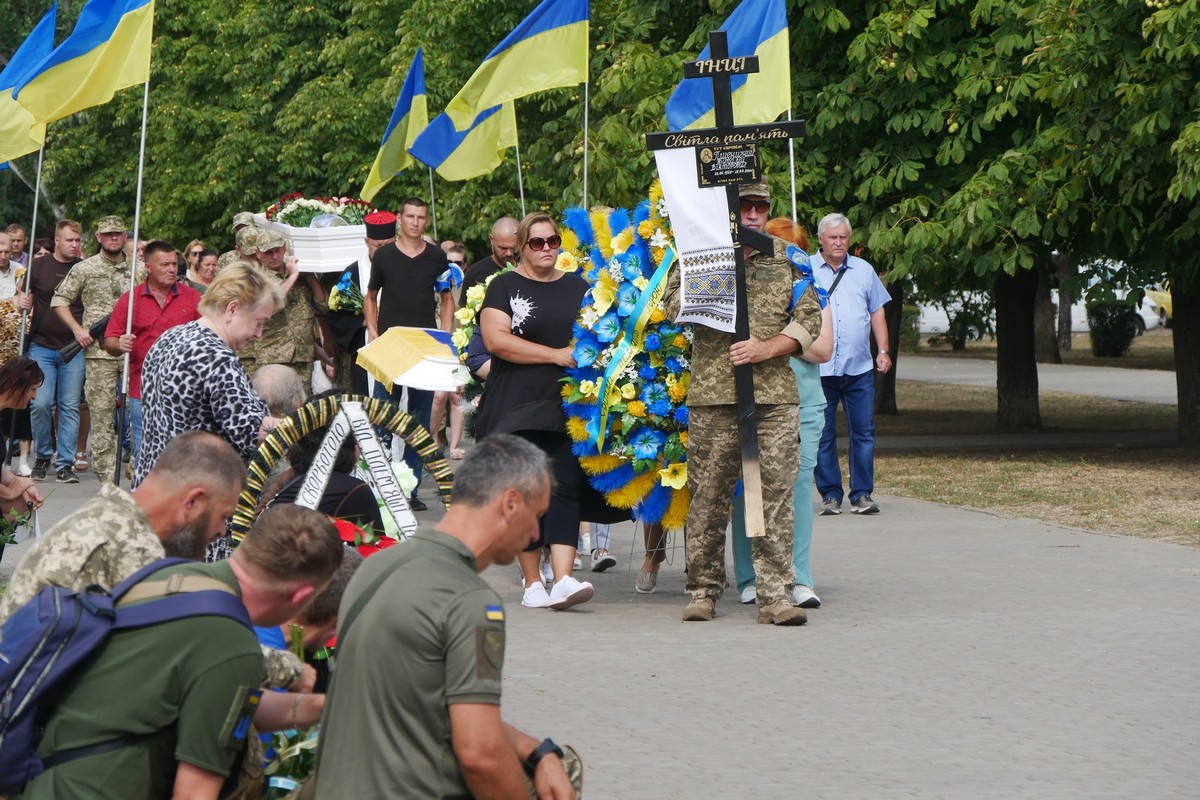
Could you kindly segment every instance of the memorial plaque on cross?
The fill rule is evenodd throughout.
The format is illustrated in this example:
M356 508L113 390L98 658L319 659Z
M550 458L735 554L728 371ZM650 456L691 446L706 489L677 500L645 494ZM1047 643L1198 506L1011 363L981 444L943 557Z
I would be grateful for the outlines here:
M773 252L771 237L741 226L738 184L759 182L758 144L762 142L783 142L806 135L804 120L736 126L733 113L731 76L759 72L758 58L754 56L729 57L726 32L709 32L709 60L685 62L684 78L711 78L713 91L715 128L648 134L647 145L650 150L694 148L697 159L698 189L725 186L728 218L733 243L735 270L735 325L731 343L749 339L749 324L743 246L769 254ZM747 534L750 538L762 536L765 530L752 364L734 366Z

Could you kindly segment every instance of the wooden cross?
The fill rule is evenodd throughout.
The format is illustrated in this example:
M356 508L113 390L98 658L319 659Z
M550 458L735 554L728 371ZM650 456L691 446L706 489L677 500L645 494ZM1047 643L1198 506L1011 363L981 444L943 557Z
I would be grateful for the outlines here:
M741 225L738 184L761 181L756 147L760 141L782 142L805 136L806 128L804 120L736 126L733 115L731 76L759 72L758 56L729 57L726 32L716 31L709 34L710 60L686 62L683 66L685 78L712 78L715 126L711 128L646 135L649 150L695 148L698 156L699 188L726 186L728 217L733 242L736 282L736 320L732 343L749 339L749 326L743 245L767 254L774 253L771 238ZM765 535L765 529L752 364L742 364L734 367L747 537L757 537Z

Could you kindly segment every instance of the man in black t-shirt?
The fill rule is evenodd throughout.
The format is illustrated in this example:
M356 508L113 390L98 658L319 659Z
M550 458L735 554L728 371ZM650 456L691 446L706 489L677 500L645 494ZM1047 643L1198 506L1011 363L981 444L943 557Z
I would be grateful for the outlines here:
M466 270L460 295L462 305L466 305L468 292L474 285L482 285L489 276L504 268L507 262L515 262L515 255L518 220L510 216L505 216L495 221L489 236L489 243L492 251L490 255L473 264Z
M41 368L46 377L31 406L31 419L36 451L32 476L37 482L45 479L52 460L55 471L72 476L80 421L80 401L85 372L85 359L79 356L65 363L58 350L76 341L70 328L50 308L50 302L59 283L81 259L82 225L72 220L60 220L56 226L53 253L33 260L29 277L28 294L18 295L18 308L32 311L31 333L29 355ZM52 448L53 410L58 405L57 458ZM76 322L82 322L83 309L80 303L68 307Z
M369 287L364 300L364 313L369 339L373 340L392 326L437 328L451 332L455 308L450 284L445 275L449 267L446 255L438 246L428 243L422 238L428 223L427 203L417 198L408 198L403 202L398 225L398 237L395 244L379 248L372 259ZM420 424L428 430L433 397L432 391L409 389L408 413ZM422 473L420 456L410 447L406 447L404 459L419 481ZM404 387L396 386L389 395L381 383L376 383L375 396L398 402ZM415 512L427 509L414 492L409 504Z

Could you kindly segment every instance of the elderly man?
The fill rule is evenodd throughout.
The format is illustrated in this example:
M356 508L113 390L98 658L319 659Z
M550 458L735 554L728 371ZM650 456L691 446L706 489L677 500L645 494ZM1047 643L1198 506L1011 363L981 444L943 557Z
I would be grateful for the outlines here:
M130 370L127 400L130 412L134 455L140 449L142 433L141 369L147 353L162 334L171 328L200 318L198 307L201 297L199 292L187 284L176 280L178 268L177 253L173 246L161 240L155 240L148 243L145 249L147 280L134 289L132 328L128 334L130 293L126 292L118 299L104 334L103 347L109 354L119 357L130 354Z
M819 251L810 258L816 281L828 291L834 327L834 349L832 358L820 366L822 385L826 397L825 424L820 441L815 477L816 486L822 499L822 515L840 515L844 492L836 442L836 411L839 403L843 404L849 438L850 510L857 514L878 514L879 508L872 498L873 489L875 368L884 374L892 368L884 306L891 298L870 263L848 253L852 227L844 215L835 213L824 216L818 224ZM870 339L873 333L879 352L873 361L871 354Z
M69 327L76 341L85 348L86 380L86 395L95 420L91 430L92 469L102 484L112 483L116 476L116 437L113 419L117 398L117 387L123 360L104 350L100 343L93 340L90 328L112 313L117 301L131 287L130 262L123 249L128 236L123 220L116 216L106 216L98 222L96 238L101 248L97 254L75 265L56 290L50 304L62 323ZM78 482L71 468L59 471L58 482ZM82 318L78 321L72 312L72 306L82 305ZM145 280L145 268L139 266L137 280Z
M26 785L19 798L151 800L164 797L216 800L244 742L250 719L264 732L303 724L300 713L310 695L297 695L295 701L272 692L260 698L258 684L264 658L252 630L226 616L196 616L114 633L95 655L65 686L47 720L38 753L41 758L61 761ZM252 624L263 627L278 626L302 614L340 566L344 548L336 529L325 515L296 505L267 510L229 560L211 564L191 563L166 567L148 578L153 581L196 578L219 582L240 599Z
M693 330L692 379L689 395L688 473L692 499L687 521L687 591L692 598L683 614L683 621L708 621L714 617L716 602L726 587L725 540L733 491L739 475L740 459L734 366L753 365L766 535L752 539L752 554L757 580L758 623L801 626L807 619L804 610L790 605L794 576L791 554L794 522L794 483L798 469L798 393L789 365L789 356L805 351L820 334L820 302L811 286L794 302L791 293L797 277L786 257L787 242L773 238L774 250L770 255L747 249L745 266L750 337L730 345L729 335L698 324ZM769 215L769 189L765 183L740 186L740 215L743 226L763 234ZM673 319L679 311L679 273L673 272L666 294L666 314Z
M510 564L523 549L538 538L538 519L548 508L551 482L546 455L523 439L498 433L477 444L456 472L453 504L435 528L420 527L412 539L368 559L345 593L339 617L339 664L332 681L323 721L317 792L318 798L371 797L530 797L530 780L539 799L571 800L580 786L581 772L577 757L548 740L539 741L502 722L500 696L505 634L502 599L479 574L492 564Z
M467 293L473 286L483 284L488 277L503 269L506 264L515 260L518 220L510 216L505 216L496 220L489 235L490 255L471 265L466 269L460 294L462 304L466 303Z
M28 242L28 238L25 228L18 223L12 223L7 226L6 230L9 240L9 248L12 262L16 265L23 266L27 266L29 262L29 255L25 248Z
M29 276L29 292L18 297L18 308L32 311L29 355L41 368L46 377L31 407L31 420L36 450L32 478L36 481L45 480L52 465L60 482L77 482L73 467L80 422L80 403L86 367L81 359L64 360L59 351L74 340L72 329L50 307L56 288L81 259L82 226L74 220L61 220L56 224L53 253L34 259ZM76 325L82 318L82 304L75 304L69 310ZM57 406L57 436L51 431ZM57 451L53 448L56 437Z

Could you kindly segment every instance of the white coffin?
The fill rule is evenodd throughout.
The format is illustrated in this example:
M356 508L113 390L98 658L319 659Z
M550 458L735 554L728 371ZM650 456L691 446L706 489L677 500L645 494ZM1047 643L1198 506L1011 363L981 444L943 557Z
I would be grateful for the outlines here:
M296 228L268 220L261 214L254 214L255 225L280 231L292 241L292 251L298 259L300 271L313 273L340 272L357 259L367 257L367 249L364 241L366 234L366 225L350 225L326 228Z

